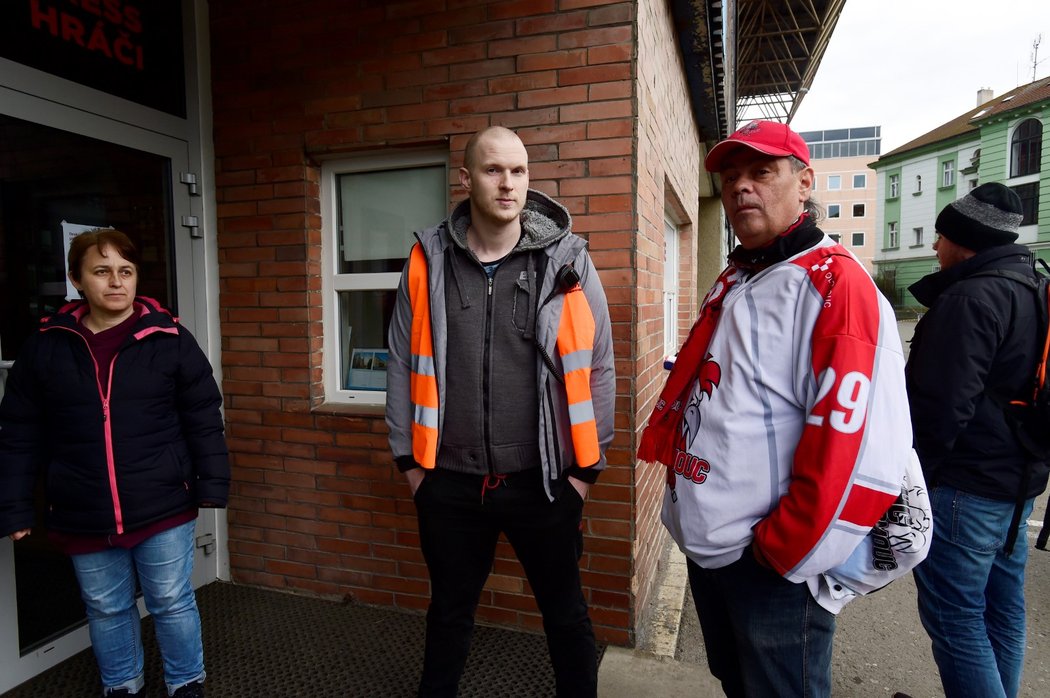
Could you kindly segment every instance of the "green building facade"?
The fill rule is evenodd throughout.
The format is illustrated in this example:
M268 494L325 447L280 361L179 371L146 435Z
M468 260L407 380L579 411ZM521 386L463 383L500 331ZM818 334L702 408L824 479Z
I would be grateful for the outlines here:
M904 317L923 309L907 290L908 286L939 267L932 247L936 233L934 225L939 210L980 184L999 181L1012 188L1022 200L1024 214L1018 242L1028 245L1038 257L1050 262L1050 148L1044 140L1050 130L1050 78L1044 78L982 102L976 108L880 157L871 167L877 172L876 224L882 243L875 251L875 279Z

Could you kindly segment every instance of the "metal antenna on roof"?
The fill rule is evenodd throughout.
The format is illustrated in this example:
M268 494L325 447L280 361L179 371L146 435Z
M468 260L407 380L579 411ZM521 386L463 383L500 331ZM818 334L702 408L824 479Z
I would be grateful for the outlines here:
M1031 57L1032 59L1032 82L1036 81L1036 75L1037 67L1040 62L1038 59L1038 49L1043 35L1039 33L1033 42L1033 49Z

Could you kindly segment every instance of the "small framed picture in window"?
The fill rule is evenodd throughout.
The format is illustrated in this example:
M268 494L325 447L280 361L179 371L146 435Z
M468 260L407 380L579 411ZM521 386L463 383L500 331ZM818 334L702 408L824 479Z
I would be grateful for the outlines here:
M353 349L345 389L386 390L386 374L388 359L388 350L384 348L362 349Z

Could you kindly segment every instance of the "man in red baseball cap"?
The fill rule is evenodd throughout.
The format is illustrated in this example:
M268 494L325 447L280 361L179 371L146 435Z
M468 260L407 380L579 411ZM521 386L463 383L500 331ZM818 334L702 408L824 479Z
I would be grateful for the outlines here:
M857 259L818 228L811 191L814 175L805 141L785 124L754 120L712 148L704 165L720 177L722 203L739 243L705 300L699 318L680 351L640 442L638 457L668 466L662 520L687 557L690 586L698 612L710 668L728 696L830 696L831 652L836 613L850 600L903 574L924 558L928 539L899 524L907 517L883 517L902 495L908 466L911 487L922 487L922 475L912 451L901 347L893 312ZM887 537L907 542L900 548L880 545L880 559L868 534L878 525Z
M722 202L735 234L743 247L750 249L761 248L786 231L798 219L810 197L814 176L809 164L809 149L802 138L785 124L768 121L752 121L713 147L705 160L705 169L720 175L722 182ZM742 177L752 170L757 174L760 168L762 177L746 178L747 187L739 187ZM816 208L811 206L810 217L815 219Z

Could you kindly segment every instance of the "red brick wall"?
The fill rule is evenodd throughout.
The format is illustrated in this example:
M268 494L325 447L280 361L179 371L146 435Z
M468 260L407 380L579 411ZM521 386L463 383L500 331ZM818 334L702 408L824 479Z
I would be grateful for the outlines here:
M634 399L632 407L638 434L645 425L667 375L661 364L665 354L663 295L665 210L670 209L679 228L678 336L674 343L678 347L696 316L696 252L697 248L699 137L692 115L677 41L667 2L663 0L642 0L639 4L638 34L639 38L638 75L639 113L637 187L638 230L636 259L638 279L634 358L635 374L630 394ZM658 563L667 537L659 518L665 484L665 467L640 462L635 470L636 580L640 613L646 609Z
M211 0L211 25L223 375L234 482L229 517L231 565L234 581L414 609L426 608L429 584L418 546L414 508L403 480L390 463L382 414L354 414L322 404L319 168L315 155L447 143L454 182L467 137L479 128L496 123L516 129L529 148L533 186L558 198L573 214L575 231L588 238L611 305L619 382L617 432L609 463L585 510L584 583L601 640L630 645L636 616L634 538L635 534L634 407L636 333L634 248L636 212L635 3L585 0L424 0L389 2ZM541 622L511 549L504 542L482 599L479 619L539 630ZM457 186L450 193L450 204L463 196Z

